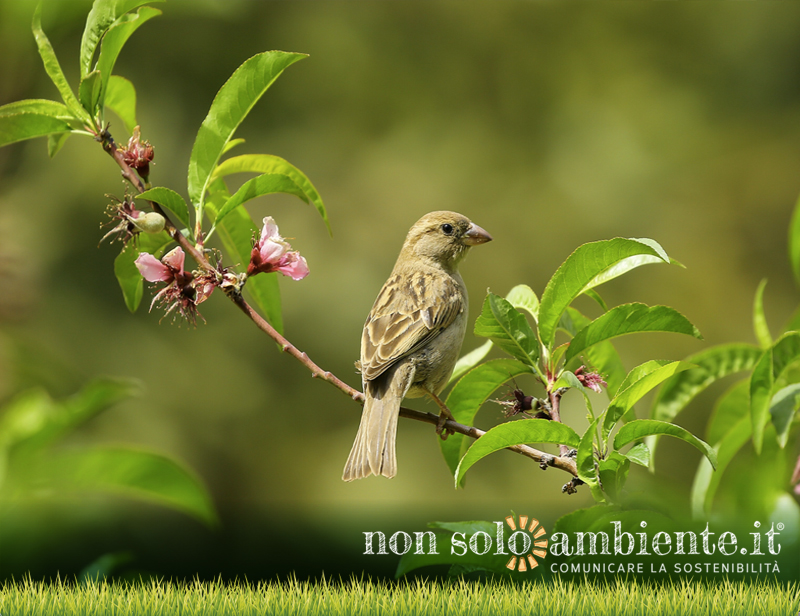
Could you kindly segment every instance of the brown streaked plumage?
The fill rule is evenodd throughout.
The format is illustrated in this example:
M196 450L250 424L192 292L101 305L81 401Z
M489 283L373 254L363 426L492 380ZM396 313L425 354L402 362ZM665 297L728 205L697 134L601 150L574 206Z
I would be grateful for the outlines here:
M457 361L467 324L467 291L457 268L470 246L491 241L491 236L464 216L455 212L439 211L424 215L410 230L391 275L379 293L365 324L362 336L360 368L366 400L358 433L344 469L343 480L350 481L374 474L392 477L396 474L395 439L400 406L403 398L429 395L442 406L437 396L445 386Z

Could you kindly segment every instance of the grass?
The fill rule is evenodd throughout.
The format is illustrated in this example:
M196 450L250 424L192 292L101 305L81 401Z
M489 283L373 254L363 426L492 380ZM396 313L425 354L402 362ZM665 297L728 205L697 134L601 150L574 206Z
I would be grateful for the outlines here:
M800 588L796 583L788 586L770 582L735 582L724 580L715 583L684 581L657 585L623 580L602 583L557 581L553 584L529 583L514 585L490 582L425 582L420 580L390 584L355 579L347 583L315 582L263 582L258 584L211 582L176 583L150 580L139 584L95 582L76 584L59 581L47 583L26 580L0 585L0 615L5 616L100 616L140 616L161 615L204 616L251 615L364 616L379 614L388 616L467 615L539 616L668 616L677 615L796 616L799 610Z

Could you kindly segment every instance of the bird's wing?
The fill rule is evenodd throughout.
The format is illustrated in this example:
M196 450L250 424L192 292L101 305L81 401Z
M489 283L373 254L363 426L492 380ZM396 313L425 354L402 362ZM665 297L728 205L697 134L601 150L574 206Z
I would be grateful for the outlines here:
M465 298L459 285L453 277L418 272L410 275L396 274L389 278L379 294L364 326L361 349L361 371L365 380L373 380L398 360L425 345L451 323L464 308Z

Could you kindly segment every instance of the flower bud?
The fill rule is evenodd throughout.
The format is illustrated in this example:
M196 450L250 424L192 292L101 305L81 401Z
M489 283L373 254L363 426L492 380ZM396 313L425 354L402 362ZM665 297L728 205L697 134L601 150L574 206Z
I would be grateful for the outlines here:
M134 226L141 231L146 233L155 234L159 233L165 229L165 220L163 216L156 212L149 212L147 213L140 213L138 217L131 220Z

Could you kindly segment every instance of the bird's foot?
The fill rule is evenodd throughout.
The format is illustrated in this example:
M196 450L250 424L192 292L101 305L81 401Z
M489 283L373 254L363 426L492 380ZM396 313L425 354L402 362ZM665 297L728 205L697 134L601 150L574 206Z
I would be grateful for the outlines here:
M452 416L448 417L444 412L440 413L436 428L436 434L439 435L442 440L446 440L450 435L454 433L453 430L445 429L445 425L448 419L452 419Z

